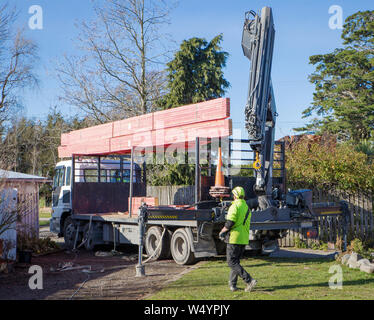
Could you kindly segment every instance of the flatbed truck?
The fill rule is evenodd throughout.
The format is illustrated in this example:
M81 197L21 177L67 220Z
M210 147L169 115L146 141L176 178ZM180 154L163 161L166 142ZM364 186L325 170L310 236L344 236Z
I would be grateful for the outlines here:
M83 246L90 250L99 244L112 243L115 249L119 244L129 244L140 245L143 239L139 225L140 217L146 217L144 244L146 253L155 259L172 258L179 264L189 264L200 258L214 256L225 252L225 243L219 240L218 234L225 222L225 217L232 201L227 197L219 199L210 197L208 188L213 186L213 177L201 175L203 167L200 163L200 139L205 137L197 137L195 143L195 194L193 203L180 206L170 205L147 206L142 204L139 209L141 214L132 211L132 197L146 197L146 163L137 164L134 160L135 152L132 146L130 158L121 155L103 156L98 155L85 160L83 155L73 154L72 159L58 164L54 181L52 218L50 224L51 231L56 232L65 238L66 246L74 248ZM244 187L249 207L252 211L249 249L268 253L277 249L278 240L286 235L288 229L301 229L310 237L318 237L318 219L322 216L339 216L342 220L343 232L345 241L349 214L345 203L312 203L312 191L306 190L286 191L284 144L274 141L275 120L277 115L273 90L270 76L275 32L271 8L266 7L261 10L261 16L252 11L246 13L242 39L243 54L252 62L245 116L249 140L228 139L228 172L226 176L226 184L231 190L238 185ZM252 157L245 159L252 167L253 176L247 174L243 177L229 174L235 165L235 144L239 144L239 151L252 153ZM274 170L279 170L280 174L273 178ZM281 164L276 167L272 164L277 161ZM278 152L274 147L278 144Z

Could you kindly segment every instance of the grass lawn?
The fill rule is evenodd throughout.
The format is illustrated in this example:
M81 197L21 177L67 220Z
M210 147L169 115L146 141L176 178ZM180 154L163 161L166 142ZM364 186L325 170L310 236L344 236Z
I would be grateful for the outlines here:
M49 220L45 220L46 218L50 219L51 217L51 208L45 207L47 208L40 208L39 211L39 218L43 218L43 220L39 220L39 226L48 226L49 224Z
M40 227L49 226L50 224L49 220L39 220L39 225Z
M51 218L51 208L40 208L39 211L39 217L42 218Z
M260 300L270 299L274 300L317 299L327 300L344 299L374 299L374 274L369 274L343 266L343 289L330 289L328 284L329 280L334 274L329 274L329 268L338 263L330 260L304 259L287 259L263 257L248 257L243 259L241 263L246 269L258 282L256 288L250 293L244 292L244 282L239 278L238 283L239 291L232 293L228 288L228 281L229 269L224 259L218 259L207 262L197 269L190 272L149 298L162 300L166 299L185 300L195 299L200 300L216 299L221 300Z

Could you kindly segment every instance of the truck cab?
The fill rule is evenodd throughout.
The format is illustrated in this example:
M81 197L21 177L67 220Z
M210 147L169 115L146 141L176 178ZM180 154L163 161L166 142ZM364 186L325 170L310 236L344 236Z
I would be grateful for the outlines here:
M67 160L56 163L53 180L52 193L52 216L50 222L50 231L56 233L60 236L63 236L64 232L64 227L66 219L72 214L72 181L73 177L72 160ZM123 167L122 182L121 178L120 160L100 160L100 179L98 173L98 164L96 159L83 159L75 162L75 174L74 176L75 182L99 182L98 179L102 183L116 183L121 182L126 183L130 183L130 161L123 161ZM136 164L134 164L134 174L133 181L136 182L139 177L140 167Z

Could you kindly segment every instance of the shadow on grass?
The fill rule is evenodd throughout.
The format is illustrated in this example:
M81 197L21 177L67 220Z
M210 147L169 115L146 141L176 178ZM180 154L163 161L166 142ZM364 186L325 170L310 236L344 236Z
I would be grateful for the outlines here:
M273 286L266 288L261 288L262 290L267 291L285 290L290 289L304 288L315 287L328 287L328 283L326 282L319 282L321 283L305 284L293 284L287 285ZM357 280L343 281L343 287L346 286L353 286L370 284L374 283L374 279L361 279Z
M335 252L334 252L323 254L316 252L305 252L293 250L285 250L281 249L268 256L271 258L281 258L302 259L323 259L325 260L334 259Z
M208 258L199 259L199 261L212 262L223 262L223 264L217 265L210 265L212 264L206 265L202 264L204 265L199 266L199 269L205 269L222 268L226 268L228 267L227 264L226 256L218 256L214 257L210 257ZM258 258L254 260L259 260L259 263L257 264L252 264L249 266L254 267L259 267L272 265L273 264L269 261L270 262L264 262L262 258ZM240 260L243 262L249 261L245 258L247 257L245 257Z
M328 258L290 258L262 257L258 258L260 259L274 264L288 264L286 263L293 264L322 264L334 261L334 259ZM250 259L243 259L243 261L250 261Z
M316 287L324 288L328 288L328 282L323 282L307 284L295 284L272 286L266 286L262 287L260 281L257 286L253 291L254 293L269 292L273 292L281 290L285 290L303 288L318 288ZM200 280L196 280L196 284L192 283L187 285L183 283L183 288L190 288L209 287L226 285L228 281L209 281L209 283L204 282ZM360 286L374 283L374 278L372 279L364 279L345 281L343 282L343 286ZM173 283L168 286L168 289L180 288L181 284L179 283ZM239 283L237 287L240 287ZM244 283L242 281L242 286Z
M268 266L276 264L279 264L283 266L288 266L286 265L292 266L296 264L321 264L334 261L334 259L328 258L330 259L324 258L311 258L313 259L305 258L279 258L264 256L248 256L244 255L241 259L241 264L252 267ZM206 266L204 265L200 266L199 269L208 268L218 268L227 267L226 260L226 256L216 256L218 257L203 258L198 261L215 262L222 262L225 264L219 265L212 265L210 264Z

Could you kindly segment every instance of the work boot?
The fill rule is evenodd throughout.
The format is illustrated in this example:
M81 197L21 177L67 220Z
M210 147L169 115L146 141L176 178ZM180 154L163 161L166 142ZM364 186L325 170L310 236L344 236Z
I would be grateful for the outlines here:
M245 289L245 292L251 292L254 287L256 286L257 282L257 280L253 279L248 283L247 284L247 285Z
M238 290L239 289L235 286L237 285L231 285L230 288L231 291L234 292Z
M228 282L230 290L233 292L237 291L238 290L237 286L235 282L234 283L230 281Z

